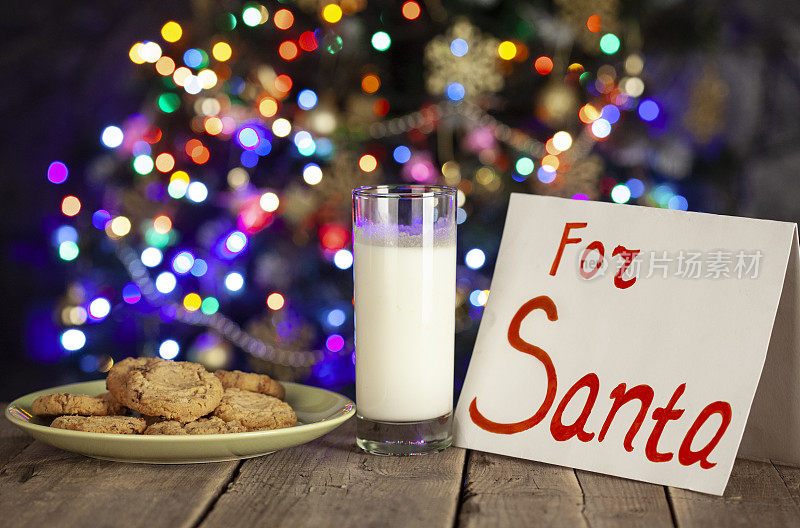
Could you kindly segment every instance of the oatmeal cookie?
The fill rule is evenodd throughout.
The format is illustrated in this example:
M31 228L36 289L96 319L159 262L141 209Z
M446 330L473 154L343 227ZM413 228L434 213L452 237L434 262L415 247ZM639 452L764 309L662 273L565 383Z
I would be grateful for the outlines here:
M59 416L53 420L50 427L79 431L120 434L141 434L145 429L146 425L144 420L140 418L120 416Z
M79 395L64 393L55 393L41 396L34 400L31 407L33 414L40 415L73 415L96 416L108 416L125 414L126 409L113 398L108 392L97 396Z
M184 424L175 420L157 422L146 429L144 434L152 435L156 434L165 435L178 435L219 434L245 432L248 430L237 421L227 421L215 416L207 418L202 418L197 421Z
M238 421L250 430L277 429L294 426L297 422L296 415L289 405L274 397L258 393L235 388L227 388L218 407L214 410L214 414L226 421Z
M204 369L203 365L187 362L159 361L151 364L131 368L119 390L119 394L112 390L112 394L124 405L146 416L160 416L170 420L176 420L184 423L193 421L212 412L217 406L222 398L223 388L218 378Z
M224 388L235 388L264 394L275 397L281 400L285 399L285 390L282 384L266 375L253 373L249 373L238 370L229 371L223 370L218 370L213 373L220 379Z
M108 373L106 381L106 388L113 394L119 394L128 375L132 369L147 366L164 361L159 358L127 358L114 364Z

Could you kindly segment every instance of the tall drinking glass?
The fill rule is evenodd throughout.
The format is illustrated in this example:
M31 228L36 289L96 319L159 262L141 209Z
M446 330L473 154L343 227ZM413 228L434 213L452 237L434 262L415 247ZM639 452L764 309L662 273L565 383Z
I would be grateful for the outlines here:
M444 449L452 444L452 422L454 359L456 240L456 190L448 187L415 185L382 186L356 188L353 192L353 228L355 297L357 444L367 452L385 455L409 455L430 453Z

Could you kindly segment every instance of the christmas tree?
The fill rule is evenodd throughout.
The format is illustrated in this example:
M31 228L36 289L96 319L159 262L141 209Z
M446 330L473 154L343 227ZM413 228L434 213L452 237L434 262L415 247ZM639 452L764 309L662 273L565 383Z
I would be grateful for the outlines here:
M350 231L351 189L362 185L399 182L449 185L458 188L459 258L457 293L457 379L461 376L486 299L509 192L529 192L586 200L606 200L685 210L689 205L668 167L655 172L638 155L660 136L670 122L658 94L649 94L639 26L622 20L618 3L557 0L553 6L517 3L445 5L439 3L300 0L296 3L198 3L185 19L165 20L160 32L133 43L128 56L150 88L140 113L123 117L98 132L100 154L76 175L67 162L53 161L46 174L52 185L80 177L83 191L61 200L62 223L51 232L53 252L69 267L74 279L55 309L64 356L87 372L108 370L114 361L135 354L200 361L210 368L243 366L339 389L353 382L353 322ZM711 142L720 128L719 110L704 104L705 112L687 113L683 125L702 145ZM708 69L691 95L721 106L726 93L714 71Z

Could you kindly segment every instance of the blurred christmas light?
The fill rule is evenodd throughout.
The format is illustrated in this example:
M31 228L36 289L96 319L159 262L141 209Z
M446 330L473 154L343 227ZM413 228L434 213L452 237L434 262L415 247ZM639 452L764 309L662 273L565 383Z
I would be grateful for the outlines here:
M552 72L554 66L553 62L551 58L546 56L540 56L535 60L534 64L534 68L536 72L542 75L546 75Z
M466 55L469 50L469 46L466 40L462 38L456 38L451 41L450 46L450 50L453 55L457 57L462 57Z
M207 315L211 315L217 312L219 308L219 301L214 297L207 297L201 301L200 310Z
M283 118L279 118L273 122L272 131L276 136L280 137L284 137L288 136L291 131L291 123L287 120Z
M224 281L225 286L229 291L234 292L241 290L244 284L244 278L240 273L236 272L230 272L225 276Z
M148 267L156 267L161 263L163 258L163 254L161 250L155 247L148 247L143 250L141 254L140 259L143 264Z
M528 157L520 157L515 164L515 168L518 173L524 176L528 176L533 172L534 168L534 163L532 159Z
M348 269L352 266L353 262L353 254L349 250L345 249L340 249L335 253L334 258L334 263L336 267L342 270Z
M272 212L278 209L280 202L279 197L275 193L271 192L267 192L260 197L259 204L262 209L267 212Z
M371 43L374 49L382 52L387 50L391 45L391 38L387 32L380 31L373 34L371 38Z
M161 31L161 35L164 40L171 43L176 42L181 38L183 32L182 28L178 22L172 21L168 21L162 26Z
M58 184L62 184L67 180L69 172L67 166L62 162L58 161L54 161L49 164L47 171L47 178L51 183Z
M563 152L567 150L571 147L572 143L572 137L568 132L564 131L560 131L553 135L553 144L559 151Z
M163 294L168 294L174 290L177 285L177 281L175 275L168 271L164 271L157 276L155 282L156 289Z
M602 139L608 137L611 131L611 124L606 120L601 118L594 121L591 126L591 131L593 135L599 139Z
M504 41L499 44L497 49L497 53L500 58L504 60L512 60L516 56L517 52L517 46L513 42L509 41Z
M629 189L626 185L622 184L618 184L612 189L611 193L611 197L614 202L619 204L623 204L628 202L631 198L631 194Z
M76 243L68 240L63 242L59 246L59 256L62 260L67 261L71 261L75 259L79 254L79 249Z
M141 292L138 285L134 282L128 282L122 289L121 295L124 302L128 304L134 304L141 300Z
M408 20L415 20L420 16L421 12L421 8L418 2L412 0L408 0L402 4L401 12L404 18Z
M99 297L91 301L89 305L88 311L92 318L99 320L103 319L110 313L111 307L110 303L107 298Z
M318 99L316 94L313 90L305 89L300 91L297 98L298 104L301 108L305 110L309 110L316 106Z
M273 20L274 24L278 29L285 30L291 28L294 23L294 16L290 10L286 9L279 9L275 14Z
M341 335L337 334L332 334L327 337L325 342L326 348L332 352L338 352L343 349L345 343L344 339Z
M86 336L81 330L75 329L69 329L61 333L60 339L61 345L65 350L70 352L80 350L86 343Z
M332 24L340 21L342 17L342 9L338 5L334 4L328 4L323 7L321 14L322 18L327 22Z
M603 52L610 55L615 53L619 50L620 46L620 42L619 38L615 35L611 33L607 33L601 37L600 42L600 47Z
M346 315L344 311L340 309L333 309L328 312L326 319L327 323L331 326L338 327L342 325L346 320Z
M76 196L69 195L64 197L61 203L61 212L68 217L72 217L76 215L80 212L81 208L81 204L80 200Z
M658 117L660 113L660 109L658 104L654 101L650 99L645 99L640 102L637 111L641 119L649 122L653 121Z
M456 82L450 82L446 87L445 96L446 94L447 98L454 102L461 101L464 97L466 93L464 86L460 83Z
M484 265L486 259L485 254L481 249L477 248L472 248L466 253L465 258L465 264L470 268L474 270L479 269Z
M180 351L180 346L175 340L171 339L167 339L162 342L159 347L158 352L160 357L166 360L173 360L179 355Z
M243 10L242 15L242 20L245 25L252 27L256 26L264 22L261 9L258 7L253 6L249 6Z
M310 185L316 185L320 183L322 179L323 175L321 168L316 163L310 163L304 166L303 173L303 177L304 181Z
M267 303L268 308L274 311L277 311L283 308L285 304L285 299L280 293L274 292L267 297L266 305Z
M377 167L377 161L375 157L369 154L364 154L359 160L358 165L361 170L367 173L373 172Z
M196 203L204 202L208 195L208 189L203 183L198 181L194 181L189 184L186 190L186 195L188 199Z
M120 146L124 140L124 136L122 131L119 127L115 126L108 126L103 129L101 136L101 141L104 146L108 148L116 148Z
M202 298L196 293L189 293L184 297L183 302L184 309L188 311L193 312L199 310L201 306L202 302Z
M149 155L141 154L143 155L136 156L133 161L133 167L136 172L141 175L146 175L153 171L154 165L153 159Z
M632 198L639 198L644 193L645 187L642 181L636 178L630 178L625 184L630 191Z
M674 195L668 200L667 205L669 209L685 211L688 209L688 203L687 199L683 196L679 195Z
M175 272L182 275L188 273L192 268L194 264L194 256L190 252L186 251L182 251L175 256L172 261L172 267Z

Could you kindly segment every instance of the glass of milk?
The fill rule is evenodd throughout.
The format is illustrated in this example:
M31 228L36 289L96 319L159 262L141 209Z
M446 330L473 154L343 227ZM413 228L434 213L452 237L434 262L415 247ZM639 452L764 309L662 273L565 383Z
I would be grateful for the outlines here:
M418 185L382 186L356 188L353 192L353 221L356 370L357 444L367 452L385 455L409 455L430 453L445 449L452 444L456 259L456 190L448 187Z

